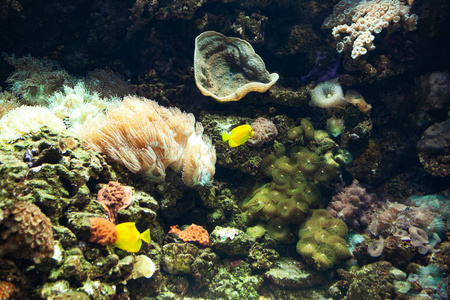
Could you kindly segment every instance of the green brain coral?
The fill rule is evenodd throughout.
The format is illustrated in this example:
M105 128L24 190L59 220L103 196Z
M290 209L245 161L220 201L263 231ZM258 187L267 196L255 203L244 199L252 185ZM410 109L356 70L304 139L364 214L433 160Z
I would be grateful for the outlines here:
M335 218L326 210L322 209L314 210L314 211L311 217L301 226L298 234L300 239L296 247L297 252L304 258L304 260L318 270L323 270L331 268L341 259L345 259L351 255L347 247L345 239L347 234L347 226L343 221Z

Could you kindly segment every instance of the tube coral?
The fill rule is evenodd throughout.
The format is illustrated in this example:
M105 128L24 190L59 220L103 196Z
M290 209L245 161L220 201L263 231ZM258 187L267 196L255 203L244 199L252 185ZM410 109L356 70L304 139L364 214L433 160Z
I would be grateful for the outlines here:
M125 166L132 172L141 172L154 181L163 181L165 177L165 170L169 167L177 172L182 172L182 180L189 186L211 184L215 171L216 153L211 141L208 137L203 136L203 126L197 122L192 114L182 112L177 108L166 108L158 105L155 101L130 96L125 98L117 107L110 108L105 115L94 118L84 124L80 130L80 134L87 147L101 152Z

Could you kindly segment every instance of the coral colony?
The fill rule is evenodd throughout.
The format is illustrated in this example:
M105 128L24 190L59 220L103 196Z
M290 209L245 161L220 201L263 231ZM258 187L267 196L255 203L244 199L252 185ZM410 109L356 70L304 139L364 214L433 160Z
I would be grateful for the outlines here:
M40 6L29 0L12 0L0 5L0 75L0 299L83 299L107 300L216 299L221 300L340 299L450 299L450 47L447 39L450 1L381 0L229 1L94 1L92 5L70 5L60 0Z

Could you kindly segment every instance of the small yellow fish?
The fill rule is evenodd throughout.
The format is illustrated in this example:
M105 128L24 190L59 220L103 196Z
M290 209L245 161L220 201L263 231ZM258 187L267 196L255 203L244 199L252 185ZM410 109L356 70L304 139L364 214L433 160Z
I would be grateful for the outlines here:
M134 222L127 222L116 225L117 235L117 239L114 245L116 247L125 250L129 252L138 252L140 249L142 244L142 240L148 243L150 242L150 230L148 229L141 233L137 230Z
M222 139L224 142L228 141L230 147L236 147L245 143L249 138L253 136L254 132L253 133L252 128L250 125L244 124L246 125L241 125L232 129L231 133L223 133L222 135Z

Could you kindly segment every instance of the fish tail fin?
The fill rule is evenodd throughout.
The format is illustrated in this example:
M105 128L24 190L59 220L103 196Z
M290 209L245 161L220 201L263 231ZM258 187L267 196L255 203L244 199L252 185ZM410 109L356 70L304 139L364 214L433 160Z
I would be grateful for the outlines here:
M142 233L138 237L147 243L149 243L151 241L150 230L148 229L146 230Z
M222 139L224 142L229 140L230 136L228 133L224 132L222 135Z

